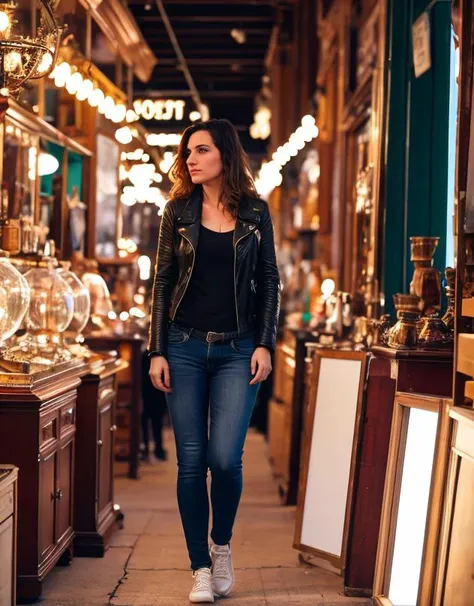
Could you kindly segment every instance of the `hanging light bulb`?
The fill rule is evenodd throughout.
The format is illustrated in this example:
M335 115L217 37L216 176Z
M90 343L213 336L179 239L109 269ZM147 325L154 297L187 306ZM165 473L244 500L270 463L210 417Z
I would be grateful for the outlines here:
M91 92L88 97L88 101L91 107L99 107L104 101L105 97L103 92L100 88L96 88L91 91Z
M121 122L125 119L127 110L125 105L124 105L120 103L116 104L112 112L111 113L111 118L112 122L116 123L120 123Z
M90 79L85 79L80 85L76 95L76 97L79 101L83 101L87 99L92 92L93 90L93 83Z
M37 72L40 74L47 72L51 66L53 62L53 57L51 53L46 51L43 55L41 60L37 68Z
M6 72L13 73L21 73L22 69L22 57L20 53L16 51L11 51L7 53L4 59L4 68Z
M66 89L71 95L75 95L77 92L83 80L82 76L79 72L75 72L67 79L66 84Z
M38 159L38 176L45 176L53 174L58 170L59 166L59 161L52 155L48 153L44 152L40 152Z
M11 26L11 20L10 16L6 11L2 10L1 12L0 10L0 33L4 34Z
M128 126L124 126L116 131L115 133L115 137L118 142L125 145L129 143L133 140L133 137L130 129Z
M67 62L63 62L55 68L54 73L54 81L56 86L60 88L65 86L68 79L71 75L71 68Z

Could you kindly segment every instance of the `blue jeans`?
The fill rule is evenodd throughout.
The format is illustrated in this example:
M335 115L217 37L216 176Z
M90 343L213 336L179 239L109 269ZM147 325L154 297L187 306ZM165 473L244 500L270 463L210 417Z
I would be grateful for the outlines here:
M251 378L250 361L255 348L255 337L240 338L224 344L206 342L193 336L192 329L185 329L172 324L169 331L168 358L172 393L166 395L176 443L178 464L178 481L177 485L178 503L192 569L210 566L208 539L209 517L209 501L206 481L208 468L211 472L211 498L213 523L211 537L216 545L225 545L229 543L242 491L242 460L243 448L259 385L248 385Z

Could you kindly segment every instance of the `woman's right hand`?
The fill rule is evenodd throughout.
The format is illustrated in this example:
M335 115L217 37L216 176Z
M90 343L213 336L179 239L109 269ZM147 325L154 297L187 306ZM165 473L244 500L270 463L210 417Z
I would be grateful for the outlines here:
M149 373L153 386L157 389L166 393L171 393L170 375L168 362L164 356L152 356L150 363L150 368Z

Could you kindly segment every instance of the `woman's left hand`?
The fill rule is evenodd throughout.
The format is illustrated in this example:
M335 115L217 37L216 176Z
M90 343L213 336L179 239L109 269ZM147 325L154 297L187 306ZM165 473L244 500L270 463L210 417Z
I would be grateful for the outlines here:
M249 384L253 385L266 380L272 370L271 357L269 350L264 347L257 347L254 352L251 361L251 374L255 376L253 378Z

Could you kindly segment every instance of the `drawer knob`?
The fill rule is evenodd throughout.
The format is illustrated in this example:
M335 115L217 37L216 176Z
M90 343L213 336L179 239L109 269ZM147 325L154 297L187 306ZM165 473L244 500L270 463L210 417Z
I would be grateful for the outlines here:
M116 426L115 424L111 426L110 430L111 432L115 432L117 429L117 424Z
M63 491L61 489L57 489L57 490L51 493L51 499L54 500L58 500L62 499L63 495Z
M100 438L97 443L99 447L102 447L103 446L103 442Z

